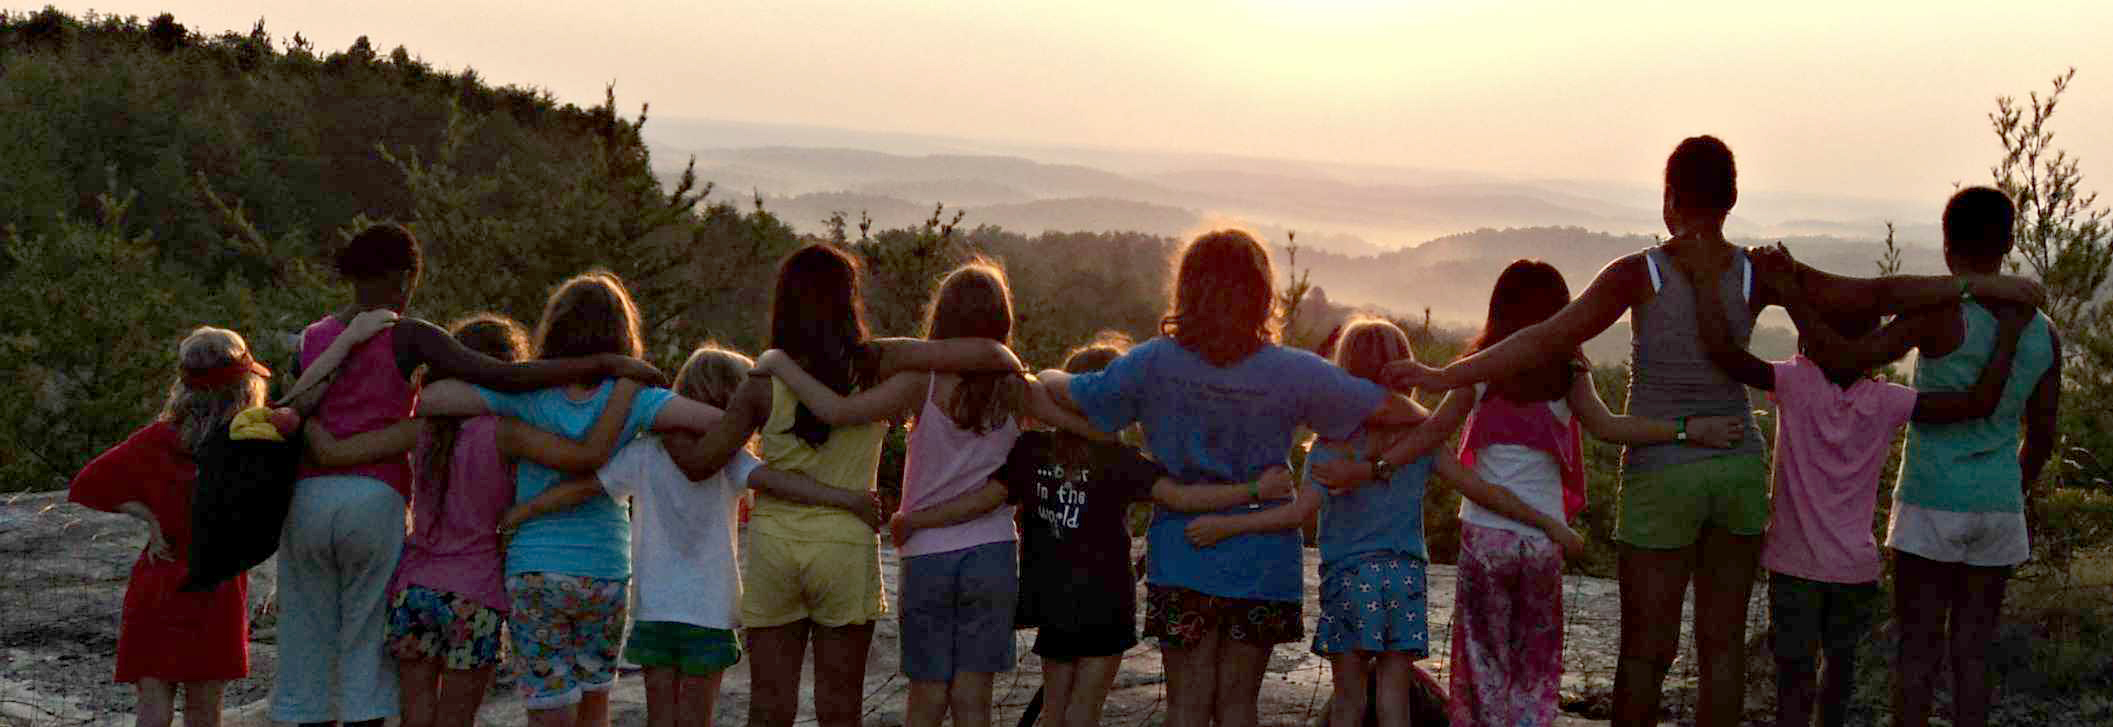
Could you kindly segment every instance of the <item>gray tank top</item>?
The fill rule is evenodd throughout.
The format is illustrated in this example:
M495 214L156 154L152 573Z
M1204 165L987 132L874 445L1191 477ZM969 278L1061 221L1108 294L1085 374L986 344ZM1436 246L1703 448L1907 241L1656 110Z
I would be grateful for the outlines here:
M1675 443L1627 447L1623 455L1624 472L1645 472L1726 455L1761 454L1765 450L1745 387L1712 363L1700 338L1696 288L1658 247L1644 252L1656 295L1632 310L1632 351L1628 414L1666 419L1705 416L1741 416L1745 421L1745 435L1734 449L1720 450ZM1749 343L1755 319L1747 300L1751 290L1751 267L1742 249L1719 283L1721 298L1713 303L1724 307L1735 343L1743 347Z

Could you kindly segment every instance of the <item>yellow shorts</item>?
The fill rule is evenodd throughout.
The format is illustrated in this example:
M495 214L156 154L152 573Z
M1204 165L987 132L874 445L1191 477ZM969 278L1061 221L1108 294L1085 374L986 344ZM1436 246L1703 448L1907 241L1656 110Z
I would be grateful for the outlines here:
M769 628L808 619L824 627L868 624L886 613L886 603L877 542L848 543L789 540L751 531L745 546L740 620L745 628Z

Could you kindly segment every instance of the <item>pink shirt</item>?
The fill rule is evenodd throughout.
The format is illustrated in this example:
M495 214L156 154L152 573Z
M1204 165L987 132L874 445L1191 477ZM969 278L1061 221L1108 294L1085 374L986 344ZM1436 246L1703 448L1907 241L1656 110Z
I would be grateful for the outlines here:
M406 538L404 552L389 589L392 595L412 585L456 594L503 613L508 611L510 603L504 585L504 562L496 534L497 525L514 502L514 470L499 451L496 440L498 418L483 416L462 421L451 453L444 493L440 479L422 474L418 477L411 507L415 525ZM416 451L422 463L434 444L422 435Z
M1772 513L1761 563L1771 571L1810 580L1839 583L1875 582L1882 574L1882 565L1874 534L1873 522L1880 472L1889 455L1894 434L1910 420L1918 398L1913 388L1866 378L1844 390L1831 383L1819 366L1801 356L1774 364L1776 389L1770 397L1778 403Z
M340 366L337 378L330 384L314 416L332 436L341 439L385 428L412 415L417 393L397 366L392 330L386 330L355 346ZM339 468L323 468L304 465L298 475L303 478L331 475L350 475L377 479L393 488L410 503L411 469L408 453L381 461ZM299 354L302 369L307 369L348 327L334 316L327 316L304 329Z
M904 467L902 512L910 512L935 506L982 487L1004 463L1020 434L1016 418L989 432L978 434L958 426L933 399L932 390L936 388L936 376L908 440ZM898 551L904 557L950 552L984 544L1017 541L1013 506L1005 505L976 519L949 527L919 530Z

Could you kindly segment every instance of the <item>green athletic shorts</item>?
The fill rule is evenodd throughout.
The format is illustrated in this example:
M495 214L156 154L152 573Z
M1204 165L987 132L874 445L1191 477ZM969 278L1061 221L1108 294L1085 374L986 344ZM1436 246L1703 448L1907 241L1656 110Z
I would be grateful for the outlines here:
M1638 473L1624 473L1617 505L1616 540L1639 548L1676 549L1694 544L1705 527L1721 527L1736 535L1762 535L1766 530L1770 513L1767 466L1761 455L1730 455Z
M634 624L624 655L630 661L646 668L678 668L685 676L708 676L732 667L740 661L743 654L733 631L674 622L642 621Z

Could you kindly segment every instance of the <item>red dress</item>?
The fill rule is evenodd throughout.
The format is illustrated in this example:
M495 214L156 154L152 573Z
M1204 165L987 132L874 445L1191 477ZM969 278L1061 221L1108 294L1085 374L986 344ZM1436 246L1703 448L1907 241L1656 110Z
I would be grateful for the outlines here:
M181 682L236 679L248 675L246 575L241 575L206 593L183 593L178 590L186 575L191 532L190 502L197 471L176 430L166 422L156 422L134 433L130 438L91 461L71 482L68 500L93 509L115 513L124 502L139 501L155 514L173 559L151 562L144 547L132 569L122 611L116 661L116 682L131 683L144 678Z

